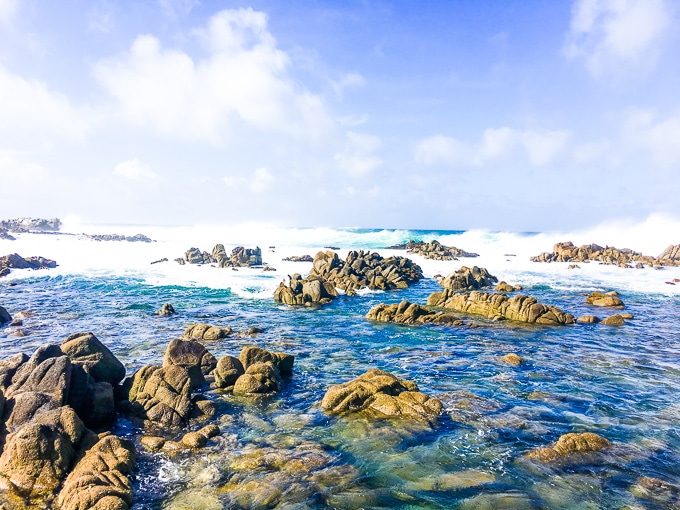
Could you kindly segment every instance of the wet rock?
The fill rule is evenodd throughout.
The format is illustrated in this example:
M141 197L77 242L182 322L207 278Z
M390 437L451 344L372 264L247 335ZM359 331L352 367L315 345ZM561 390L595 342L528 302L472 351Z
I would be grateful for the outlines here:
M224 328L201 323L202 324L193 324L187 327L183 333L182 338L188 340L196 340L213 341L226 338L232 333L232 329L229 327Z
M252 336L263 333L265 332L265 328L255 326L251 326L246 332L246 336Z
M281 381L278 369L272 362L256 362L247 367L245 373L236 380L233 390L234 394L247 396L256 395L266 395L279 392L281 387Z
M193 406L190 418L196 421L203 421L214 416L216 411L216 403L200 395L195 395L192 399Z
M195 432L189 432L183 436L180 442L186 447L192 449L201 448L206 445L208 440L213 437L219 435L220 431L218 426L213 424L214 425L209 425Z
M618 296L617 292L613 291L605 294L598 292L593 292L586 297L586 304L594 306L605 307L624 308L624 304Z
M136 462L135 446L129 441L113 435L108 435L97 442L75 466L67 478L56 500L57 506L60 510L84 510L91 509L114 510L126 510L132 506L133 500L133 491L128 476L134 469Z
M292 256L281 259L284 261L297 262L313 262L313 259L311 255L303 255L301 256Z
M245 346L240 353L239 360L246 371L253 363L264 363L271 362L277 368L280 373L289 373L292 371L294 363L294 356L292 355L278 352L270 352L264 349L254 346Z
M227 388L233 386L238 378L246 372L240 360L232 356L227 355L219 359L214 373L215 379L215 386L218 388Z
M660 257L658 260L651 256L646 256L638 252L625 248L619 249L612 247L603 247L595 244L585 245L578 247L574 246L572 242L562 242L554 245L553 252L546 252L537 256L531 257L531 261L538 262L597 262L609 265L616 265L622 267L629 267L629 264L639 262L650 266L667 265L675 265L673 260Z
M594 324L600 322L600 320L598 317L591 315L587 315L579 317L576 321L576 322L583 324Z
M627 313L621 313L623 314L619 314L623 319L628 320L632 319L634 318L633 314Z
M161 450L166 441L164 438L156 436L143 436L140 440L141 445L148 451L152 452L156 452Z
M418 391L417 385L410 381L402 380L386 372L376 369L372 369L352 381L330 387L321 402L321 407L327 412L333 414L361 411L369 411L377 416L390 417L405 417L412 418L429 423L434 423L441 412L442 408L441 402Z
M190 264L215 264L222 268L229 267L246 267L262 265L261 249L258 247L254 249L249 249L242 247L237 247L233 249L230 255L227 255L224 245L218 244L213 247L212 253L202 252L197 248L193 247L186 251L185 255L183 260Z
M319 277L315 277L303 279L300 274L296 273L289 280L289 285L281 282L274 294L274 301L289 305L304 305L309 306L327 304L339 296L334 286L323 278Z
M104 344L97 339L93 333L75 333L66 338L61 345L62 352L68 356L73 363L77 363L87 367L88 372L93 379L98 382L104 381L109 383L113 386L117 385L126 376L126 371L123 365Z
M611 446L611 442L605 438L594 433L588 432L583 433L570 433L562 435L553 446L539 448L527 454L528 458L542 462L549 462L561 458L570 456L576 454L581 454L600 451Z
M32 269L36 270L41 269L53 268L57 267L56 261L45 258L41 256L33 256L25 258L15 253L0 257L0 268L28 269Z
M463 266L458 270L453 272L438 282L446 289L457 290L476 290L487 287L493 286L499 280L489 273L486 268L480 268L476 266L470 268Z
M28 356L23 353L19 353L4 360L0 360L0 390L6 390L11 383L13 377L18 368L29 360Z
M166 303L162 305L161 309L156 312L157 315L164 316L169 316L177 314L172 304L168 303Z
M202 385L205 381L205 376L214 370L217 365L217 361L211 353L200 343L194 340L189 340L175 339L170 342L166 350L163 362L163 367L166 367L175 365L180 366L187 370L191 379L192 386L197 387Z
M620 326L624 325L625 322L623 316L619 314L615 314L606 318L602 321L602 324L609 326Z
M519 366L520 365L525 361L524 358L523 358L518 355L514 353L509 353L502 357L503 361L508 364L515 366Z
M574 324L574 316L564 312L556 307L538 303L535 298L520 294L510 297L504 294L474 291L467 293L457 293L449 288L443 291L431 294L427 302L428 306L441 307L454 310L459 312L480 315L496 320L505 319L529 323L552 325Z
M462 325L463 321L458 317L452 314L439 311L434 311L417 304L405 300L400 303L388 305L382 303L377 305L370 309L366 316L368 320L380 322L390 322L400 324L427 324Z
M7 323L12 321L12 317L9 313L4 307L0 306L0 325Z
M467 252L459 248L443 246L439 241L433 240L429 242L417 241L410 240L407 244L390 247L387 249L406 249L408 253L418 254L428 259L443 261L451 261L458 260L458 257L477 257L479 254Z

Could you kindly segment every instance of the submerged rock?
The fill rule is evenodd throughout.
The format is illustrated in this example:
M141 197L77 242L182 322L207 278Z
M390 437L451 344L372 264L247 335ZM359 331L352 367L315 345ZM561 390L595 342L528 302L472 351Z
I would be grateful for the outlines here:
M602 321L602 324L609 326L620 326L624 325L625 321L623 316L619 314L615 314L606 318Z
M525 295L517 295L510 297L504 294L496 293L490 293L475 291L463 293L457 293L448 288L441 292L437 292L430 295L427 302L428 306L441 307L454 310L459 312L480 315L496 320L505 319L535 324L556 325L573 324L574 320L573 315L564 312L556 307L538 303L535 298Z
M235 357L227 355L219 359L214 373L215 381L215 386L218 388L224 388L233 387L233 386L238 378L246 372L240 360Z
M396 417L413 418L431 424L435 423L442 410L442 405L439 400L418 391L417 385L413 382L400 379L393 375L378 369L372 369L352 381L330 387L321 402L322 409L331 414L337 414L361 411L367 411L379 417Z
M458 270L453 272L438 282L446 289L457 290L476 290L487 287L493 286L499 280L489 273L486 268L480 268L476 266L470 268L463 266Z
M366 316L368 320L380 322L390 322L398 324L429 324L462 325L463 321L458 317L452 314L439 311L434 311L417 304L405 300L400 303L388 305L382 303L377 305L370 309Z
M166 303L162 305L161 309L156 312L157 315L164 316L171 316L176 314L176 312L172 304L168 303Z
M543 462L548 462L576 454L581 454L600 451L611 446L611 442L603 437L591 432L583 433L570 433L562 435L554 445L550 447L542 447L528 453L526 457Z

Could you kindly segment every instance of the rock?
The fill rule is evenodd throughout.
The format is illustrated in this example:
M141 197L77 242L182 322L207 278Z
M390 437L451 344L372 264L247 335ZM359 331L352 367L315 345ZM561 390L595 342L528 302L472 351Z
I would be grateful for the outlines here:
M240 362L246 371L252 365L256 363L272 363L280 373L288 373L292 371L294 360L294 356L289 354L281 353L273 353L255 346L247 346L242 349L239 358Z
M133 505L133 491L128 476L134 469L136 461L135 446L129 441L113 435L108 435L97 442L76 465L66 479L56 501L58 510L86 510L90 509L111 510L127 510Z
M202 252L197 248L193 247L188 250L185 253L184 259L187 263L192 264L199 264L210 263L212 260L205 260Z
M42 269L53 268L57 267L57 263L53 260L47 259L41 256L35 256L24 258L15 253L0 257L0 268L7 267L5 268L26 269L35 269L33 270Z
M509 364L514 366L518 366L522 364L525 360L521 357L518 355L514 353L509 353L502 357L503 361Z
M600 322L599 318L593 315L587 315L579 317L576 321L576 322L583 324L594 324Z
M15 319L8 325L11 327L18 327L23 326L23 321L20 319Z
M24 426L29 423L37 416L45 412L52 411L59 408L64 404L52 394L32 391L26 391L8 399L6 403L4 412L6 417L5 426L8 433L16 433Z
M398 324L431 324L454 325L458 326L463 324L462 320L455 315L439 311L434 311L417 304L405 300L397 304L387 305L382 303L375 306L370 309L366 316L368 320L380 322L390 322Z
M257 334L265 333L265 329L261 327L253 326L246 331L246 336L253 336Z
M605 318L602 322L603 324L609 326L620 326L624 325L624 319L621 314L616 314Z
M138 242L143 242L148 243L155 242L147 236L142 234L137 234L133 236L129 236L114 234L83 234L84 238L100 242L101 241L115 241Z
M191 379L192 386L197 387L201 386L205 381L205 376L214 370L217 365L217 361L211 353L200 343L194 340L189 340L175 339L170 342L166 350L163 363L163 367L175 365L180 366L186 369Z
M19 218L0 221L0 228L14 232L23 233L32 231L45 232L55 232L60 230L61 224L60 219L56 218L49 219L24 217L25 218Z
M150 265L159 264L157 263L167 262L168 260L168 258L166 257L159 259L151 262Z
M412 382L399 379L391 374L378 369L371 369L364 374L353 380L342 384L331 386L326 393L321 403L322 409L331 414L336 414L361 411L368 411L373 414L385 417L407 417L433 424L441 412L442 408L441 402L418 391L417 385Z
M610 441L594 433L588 432L583 433L570 433L562 435L553 446L539 448L528 453L526 457L543 462L549 462L561 458L573 455L600 451L612 445Z
M219 435L220 431L218 426L211 424L195 432L190 432L184 435L181 440L182 445L192 449L200 448L206 445L208 440L213 437Z
M152 452L156 452L161 450L166 441L164 438L155 436L143 436L140 440L141 445L148 451Z
M323 278L317 277L302 279L300 274L296 273L289 280L288 287L282 281L274 294L274 300L281 303L289 305L307 305L307 306L327 304L339 296L334 286Z
M70 384L72 367L70 359L62 353L58 345L46 345L37 349L28 361L22 364L16 371L6 392L6 397L11 398L23 392L34 392L50 394L62 405L66 403Z
M504 293L513 292L515 289L510 285L504 281L501 281L496 285L495 290L497 292L502 292Z
M469 268L463 265L460 269L451 273L446 277L438 281L444 288L454 290L477 290L486 287L490 287L499 280L494 276L490 275L486 269L475 266Z
M177 314L172 304L168 303L164 303L166 304L163 304L160 310L156 312L157 315L164 316L169 316Z
M264 395L279 392L281 387L281 381L278 369L272 362L255 362L247 367L245 373L236 380L233 391L235 395L242 395L246 396L255 395Z
M599 292L593 292L589 294L586 298L586 304L594 306L605 307L624 308L624 304L618 296L619 295L615 291L604 294Z
M216 387L221 388L225 388L233 386L238 378L246 372L240 360L232 356L223 356L218 362L214 374Z
M676 245L670 245L663 253L658 256L658 259L665 261L680 262L680 244ZM666 265L671 265L669 264L663 264Z
M454 310L459 312L480 315L493 319L506 319L529 323L552 325L574 324L574 316L564 312L559 308L539 303L535 298L520 294L510 297L504 294L496 293L490 293L475 291L463 293L457 293L449 288L443 291L431 294L427 302L428 306L441 307Z
M134 375L132 385L129 394L129 399L132 405L132 410L140 416L162 426L178 427L186 423L191 415L193 405L191 394L195 387L186 369L177 365L165 366L167 367L145 366Z
M82 422L70 407L61 407L38 415L31 423L24 426L16 433L9 436L0 460L0 474L7 478L11 490L26 498L50 497L66 475L85 429Z
M11 383L11 381L17 369L23 364L29 360L28 356L23 353L19 353L4 360L0 360L0 389L5 390Z
M581 269L579 265L575 264L570 264L568 267L568 269Z
M208 264L213 263L223 268L228 267L246 267L262 265L261 251L259 247L252 249L247 249L243 247L237 247L233 249L230 256L227 255L224 245L218 244L213 247L212 253L202 252L197 248L190 248L185 254L184 260L188 263L193 264Z
M0 306L0 325L13 321L11 316L4 307Z
M633 314L629 313L621 313L623 314L619 314L622 318L627 320L632 319L634 318Z
M254 249L249 249L242 247L237 247L232 250L230 262L233 267L245 267L262 265L261 249L257 247Z
M183 339L190 340L196 340L213 341L227 338L232 333L232 329L229 327L224 328L200 323L202 324L193 324L187 327L182 336Z
M622 267L628 267L632 263L640 263L652 266L667 265L677 265L677 261L670 259L661 257L657 259L642 254L626 248L622 249L618 249L613 247L604 247L594 244L578 247L574 246L572 242L562 242L554 245L553 252L546 252L530 258L535 262L588 262L595 261L609 265L616 265Z
M73 363L77 363L87 367L89 373L95 381L100 382L105 381L109 383L113 386L117 385L126 376L126 371L123 365L104 344L99 341L93 333L75 333L66 338L61 345L62 352L68 356Z
M303 255L301 256L292 256L281 259L284 261L297 262L313 262L313 258L309 255Z
M390 247L387 249L406 249L408 253L418 254L427 259L443 261L449 261L458 260L458 257L478 257L477 253L470 253L455 247L449 247L443 246L438 240L433 240L429 242L417 241L410 240L407 244Z

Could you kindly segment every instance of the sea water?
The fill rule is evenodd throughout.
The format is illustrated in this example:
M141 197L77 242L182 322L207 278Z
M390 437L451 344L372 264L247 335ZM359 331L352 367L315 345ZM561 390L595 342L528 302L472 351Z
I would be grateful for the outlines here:
M423 231L384 229L293 229L264 225L171 227L86 225L67 221L61 231L76 235L18 234L16 241L0 240L0 254L41 255L58 261L58 268L38 271L16 270L0 281L0 304L13 313L31 311L23 326L0 329L0 357L31 352L41 344L59 342L76 331L92 331L126 366L129 375L146 364L161 364L168 341L181 335L187 325L198 322L233 327L235 335L206 346L217 357L237 354L248 344L296 355L293 374L285 378L281 394L256 404L225 393L205 392L219 406L214 421L222 433L203 450L174 456L145 453L139 445L140 428L120 416L113 432L136 440L140 457L133 479L136 509L260 507L303 508L680 508L680 286L665 283L680 277L680 268L628 269L591 263L569 270L567 264L530 263L529 259L562 241L627 247L656 257L668 244L680 242L677 225L658 216L641 225L611 225L573 233L522 233L475 231ZM364 316L373 305L404 300L424 304L429 294L440 289L436 277L465 266L477 265L538 299L576 315L594 314L603 317L616 312L585 305L587 292L616 290L634 318L617 328L602 325L542 327L466 318L480 327L402 326L370 323ZM312 263L284 262L286 256L310 254L332 245L343 259L349 249L369 249L386 256L407 253L384 248L412 240L437 240L481 256L443 263L408 254L423 270L425 278L408 289L385 292L364 291L320 308L290 308L272 300L274 289L294 273L308 274ZM328 417L318 405L329 386L353 379L374 366L417 383L422 392L441 398L446 408L435 428L395 421L367 421L360 417ZM605 453L573 462L544 465L526 460L527 452L552 443L563 433L593 431L614 443ZM191 247L209 251L216 244L261 248L264 262L277 270L180 265L173 261ZM92 241L80 233L146 234L154 243ZM298 471L259 460L243 470L244 459L264 453L275 459L301 458ZM527 360L519 368L505 363L500 358L512 352ZM168 301L179 312L170 318L153 313ZM251 338L240 334L255 325L265 332Z

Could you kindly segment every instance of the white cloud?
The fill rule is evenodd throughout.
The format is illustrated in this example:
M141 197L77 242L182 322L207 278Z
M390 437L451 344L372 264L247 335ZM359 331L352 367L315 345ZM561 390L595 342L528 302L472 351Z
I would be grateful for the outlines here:
M131 180L138 181L155 179L157 176L147 165L143 164L137 159L120 162L115 168L113 174Z
M189 14L192 9L200 4L199 0L158 0L158 3L165 15L173 19L175 19L181 16Z
M479 143L475 144L467 144L454 138L441 135L437 135L421 140L416 146L414 158L417 163L429 165L445 164L453 166L483 166L518 153L527 158L530 164L537 166L544 166L551 163L565 150L570 132L562 130L519 130L507 127L500 128L489 128L485 130Z
M360 74L355 72L344 74L344 76L339 80L330 82L335 93L338 97L342 97L345 89L350 88L356 88L361 87L365 85L365 78Z
M18 0L0 0L0 25L9 25L13 20L18 8Z
M16 146L21 143L52 145L56 140L83 141L89 129L89 120L86 113L75 108L65 96L50 90L44 82L33 80L27 80L0 65L0 143L11 143Z
M250 183L250 190L256 193L260 193L266 191L270 187L274 180L274 178L267 168L262 167L255 170L253 177Z
M624 130L625 142L630 145L637 146L650 152L653 160L657 165L663 168L680 168L680 116L673 116L663 119L658 119L655 112L647 110L637 110L628 113L624 121Z
M25 161L18 155L11 151L4 150L0 150L0 181L7 185L6 189L10 190L12 184L16 184L20 182L29 183L41 182L49 177L49 172L40 165L30 162Z
M671 25L673 14L671 7L665 0L577 0L573 6L571 23L564 49L565 55L571 59L582 58L590 72L596 75L601 75L630 66L651 65L657 54Z
M344 151L335 154L335 161L341 169L350 175L357 177L369 174L382 164L382 160L374 154L379 150L382 144L380 139L372 135L358 133L349 131L346 136L346 143Z
M207 140L219 145L228 140L235 122L242 122L263 130L302 137L318 138L331 124L320 97L299 88L289 74L290 61L286 53L278 49L275 40L268 30L266 14L249 9L224 10L211 18L206 28L193 32L208 52L207 58L195 59L181 51L163 48L159 40L149 35L138 36L128 53L120 58L101 61L94 67L95 76L119 104L124 117L136 124L150 127L163 135L186 140Z

